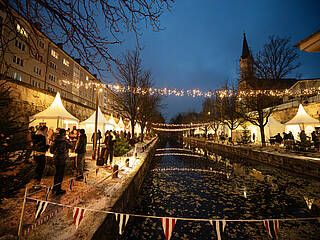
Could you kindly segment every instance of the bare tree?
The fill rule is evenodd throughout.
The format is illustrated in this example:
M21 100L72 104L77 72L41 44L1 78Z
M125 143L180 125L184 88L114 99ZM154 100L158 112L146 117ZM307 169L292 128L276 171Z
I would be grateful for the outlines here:
M251 89L258 90L265 90L284 88L288 87L285 83L285 77L299 67L297 60L299 56L296 49L290 45L290 39L271 36L268 42L264 45L263 49L256 54L254 64L254 76L249 80ZM274 110L277 104L281 103L281 99L276 96L272 96L259 91L254 95L246 94L240 97L239 102L241 106L241 116L246 120L259 127L261 136L262 145L265 146L266 142L264 130L270 116Z
M160 0L116 0L112 1L104 0L99 1L91 0L84 1L76 0L36 0L32 1L24 0L3 0L0 5L5 17L3 22L10 32L17 32L16 27L18 23L27 35L27 40L33 47L41 35L36 34L38 29L56 43L61 43L70 55L81 58L84 62L84 65L91 66L99 72L106 69L109 70L111 65L115 60L111 53L112 46L118 45L123 41L125 32L134 32L138 43L141 35L141 26L151 26L154 31L160 30L160 17L165 9L170 9L172 1Z
M134 127L136 124L138 116L138 112L140 105L142 93L141 89L142 90L144 86L144 79L148 78L148 74L144 70L142 66L139 50L135 49L137 50L129 52L123 56L122 63L117 64L117 71L115 75L118 84L125 90L117 94L118 98L115 98L115 104L111 106L114 110L122 115L122 117L127 118L130 120L132 128L132 135L134 138Z
M140 97L139 105L138 110L137 121L140 125L141 131L141 142L143 142L144 136L144 130L146 126L147 122L151 122L153 119L155 115L157 115L160 109L161 105L161 99L160 95L156 94L151 95L149 91L149 90L153 85L152 81L151 80L151 72L149 71L145 71L141 79L142 83L141 82L142 88L141 90L142 94Z
M290 38L286 37L282 38L273 35L269 37L268 42L264 45L263 49L256 54L254 62L255 73L254 73L257 78L272 81L276 83L282 80L290 74L301 65L297 62L299 55L297 49L291 45Z

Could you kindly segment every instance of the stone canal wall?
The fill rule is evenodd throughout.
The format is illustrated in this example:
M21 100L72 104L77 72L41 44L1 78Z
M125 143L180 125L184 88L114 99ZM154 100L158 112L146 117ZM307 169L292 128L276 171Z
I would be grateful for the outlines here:
M131 176L126 177L124 182L122 184L123 187L118 190L114 197L114 204L112 204L110 211L120 212L127 213L136 203L136 197L138 194L141 186L148 171L151 162L154 155L157 144L156 141L151 144L151 146L145 155L141 156L140 166L138 168ZM121 239L121 235L119 238L118 229L118 225L113 214L109 214L101 224L99 228L95 232L92 239L96 240L101 239L106 240L111 239L109 240Z
M256 161L264 163L278 167L300 174L307 175L313 177L320 178L320 159L318 159L290 154L269 152L261 150L247 146L234 146L211 142L204 139L194 138L184 138L184 141L197 144L199 146L204 147L215 152L220 155L230 158L244 158L248 159L252 161Z

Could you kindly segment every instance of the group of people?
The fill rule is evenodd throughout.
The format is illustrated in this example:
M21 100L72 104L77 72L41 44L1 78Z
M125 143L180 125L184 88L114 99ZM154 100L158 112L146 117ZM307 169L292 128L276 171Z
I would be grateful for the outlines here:
M56 169L54 180L54 184L52 192L57 195L64 194L66 191L61 188L62 183L67 159L69 158L69 151L70 149L74 150L77 155L76 161L77 171L77 180L83 179L84 165L84 160L86 149L87 141L87 137L84 129L77 130L75 126L70 133L70 131L67 132L64 128L57 129L55 133L50 135L48 133L48 127L44 125L38 126L36 132L34 127L30 127L27 137L30 143L29 152L33 151L34 160L36 164L35 175L35 184L40 186L43 173L45 168L46 162L46 153L49 149L53 155L54 165Z

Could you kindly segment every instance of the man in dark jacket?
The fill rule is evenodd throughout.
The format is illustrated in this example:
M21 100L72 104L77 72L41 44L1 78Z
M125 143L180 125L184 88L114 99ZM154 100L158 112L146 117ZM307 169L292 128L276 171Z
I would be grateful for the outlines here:
M110 158L110 168L112 167L113 157L114 144L116 140L116 138L112 131L108 131L106 134L105 139L106 150L105 157L105 163L108 167L108 158Z
M48 129L46 126L41 126L39 130L37 131L33 137L34 158L34 159L36 163L35 175L36 185L40 185L46 162L45 154L46 152L49 148L49 144L47 135Z
M83 179L84 163L85 163L84 159L86 151L87 139L87 137L84 129L80 129L80 135L77 141L75 149L75 153L77 153L77 180L81 180Z
M61 185L63 180L65 165L67 160L69 156L68 154L69 150L73 147L72 143L66 138L66 130L64 129L60 129L59 131L59 135L56 136L52 146L51 147L50 152L54 154L54 164L56 168L56 172L54 178L54 186L52 191L57 195L63 194L67 191L61 189Z

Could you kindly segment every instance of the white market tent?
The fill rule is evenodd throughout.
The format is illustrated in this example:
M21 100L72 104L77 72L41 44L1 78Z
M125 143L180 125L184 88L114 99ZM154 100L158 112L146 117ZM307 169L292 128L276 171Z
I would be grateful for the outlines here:
M99 106L98 108L98 122L97 129L101 131L102 136L104 136L104 133L108 130L113 130L115 126L110 123L104 116ZM94 133L95 129L95 124L96 112L94 112L88 119L84 121L79 123L80 127L81 128L85 129L87 135L90 136Z
M109 124L114 126L113 130L118 131L120 131L120 128L114 119L112 113L108 121Z
M274 136L278 133L282 134L285 130L285 126L271 116L270 116L266 125L264 129L265 133L266 139L268 139L272 136Z
M289 121L285 123L286 127L286 132L287 132L291 131L296 139L298 138L298 134L301 130L305 130L306 134L306 135L310 136L312 131L314 131L314 127L320 125L320 124L319 120L316 119L307 114L302 105L300 103L297 114Z
M78 126L78 124L79 120L67 111L63 105L61 99L59 92L58 92L54 100L50 106L46 109L45 110L30 117L31 124L29 125L34 126L35 126L41 123L45 123L48 128L52 128L55 129L59 127L60 128L64 128L66 129L71 128L74 126Z
M118 123L118 125L120 129L120 131L124 131L125 129L125 125L122 119L122 117L120 117L120 119Z

